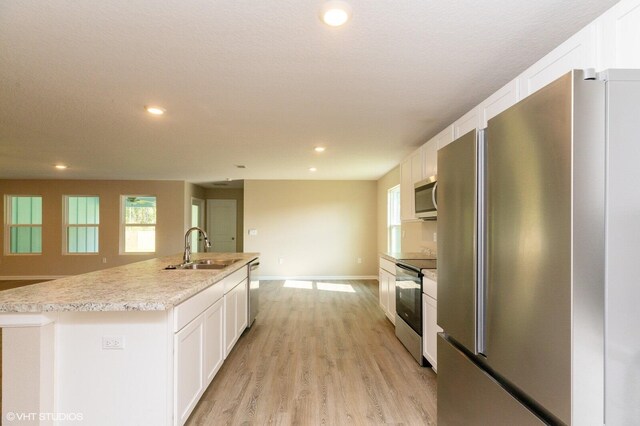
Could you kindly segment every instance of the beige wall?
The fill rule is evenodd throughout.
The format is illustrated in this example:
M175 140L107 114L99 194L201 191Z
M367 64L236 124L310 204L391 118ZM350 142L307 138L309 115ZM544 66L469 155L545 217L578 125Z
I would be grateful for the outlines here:
M206 188L204 195L204 199L237 200L236 234L237 236L237 252L243 252L244 250L244 189L240 188L218 189L220 188Z
M185 231L191 227L191 208L192 198L197 198L202 200L206 200L206 188L200 186L192 183L184 182L185 189L184 194L184 207L185 205L184 219L185 223L184 224ZM206 210L206 204L205 207Z
M376 195L376 181L252 181L245 181L244 196L245 252L260 252L261 269L260 276L310 277L336 277L377 276ZM246 235L249 229L256 229L259 235L253 236ZM363 263L356 263L360 257ZM284 263L279 263L281 257Z
M185 185L183 181L109 181L71 180L0 180L0 193L4 201L5 195L38 195L43 197L43 240L42 255L5 255L4 243L0 261L0 276L20 277L25 276L45 277L77 274L165 255L175 254L182 251L185 220ZM155 195L157 199L156 253L151 255L119 255L120 195ZM64 195L96 195L100 197L99 254L71 255L63 255L63 233L62 220ZM5 226L0 231L3 243L5 236ZM107 263L102 263L102 258L106 258Z
M388 243L387 222L387 194L389 189L400 184L400 167L398 166L390 171L384 176L377 181L377 233L378 238L377 243L377 249L379 253L387 252Z

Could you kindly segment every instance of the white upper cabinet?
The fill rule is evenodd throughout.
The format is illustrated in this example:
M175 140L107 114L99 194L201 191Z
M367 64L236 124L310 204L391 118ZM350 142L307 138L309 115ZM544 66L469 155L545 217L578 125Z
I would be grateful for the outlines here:
M438 147L436 138L433 138L423 146L423 170L425 178L437 175L437 153Z
M602 61L601 68L640 68L640 0L623 0L608 11L601 17L602 25Z
M598 67L597 59L598 33L598 23L594 21L541 59L520 75L520 94L521 98L526 97L573 69L594 68Z
M515 79L496 92L482 103L479 106L481 118L480 128L486 128L487 126L488 120L510 107L519 101L519 79Z
M401 164L401 220L415 220L414 193L414 183L423 179L423 152L422 148L419 148L406 159Z
M454 126L455 125L451 124L433 138L436 142L438 150L445 146L452 142L455 138L454 137Z
M480 127L481 121L479 112L480 110L478 106L467 113L459 119L453 124L454 128L454 138L456 139L474 129L478 129Z

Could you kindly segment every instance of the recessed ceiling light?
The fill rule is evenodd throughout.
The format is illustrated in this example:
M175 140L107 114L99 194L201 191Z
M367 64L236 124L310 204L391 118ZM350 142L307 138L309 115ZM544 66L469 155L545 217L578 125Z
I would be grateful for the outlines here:
M69 167L63 164L56 164L54 167L57 169L62 170L66 169Z
M309 170L311 172L316 172L317 170L317 168L315 167L310 167Z
M326 148L321 146L318 146L314 148L315 151L319 153L323 152L327 149Z
M164 114L166 111L167 110L163 108L158 106L145 106L145 110L150 113L150 114L159 116Z
M347 22L351 15L351 8L346 2L337 0L333 0L325 3L321 10L321 18L323 22L330 26L335 27L341 26Z

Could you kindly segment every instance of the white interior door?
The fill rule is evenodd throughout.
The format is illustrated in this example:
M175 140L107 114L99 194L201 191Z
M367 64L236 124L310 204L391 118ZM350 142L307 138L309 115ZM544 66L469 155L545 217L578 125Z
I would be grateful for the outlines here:
M207 232L213 245L209 251L216 252L236 252L236 242L237 238L236 231L236 227L237 207L236 200L217 200L209 199L207 202Z

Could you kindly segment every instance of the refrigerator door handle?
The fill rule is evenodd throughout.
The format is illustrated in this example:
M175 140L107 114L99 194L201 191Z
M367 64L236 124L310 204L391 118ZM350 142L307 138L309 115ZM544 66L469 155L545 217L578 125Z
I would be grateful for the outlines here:
M485 324L486 300L486 258L487 252L485 243L486 239L485 174L486 166L485 152L486 142L486 130L479 130L477 138L477 154L478 164L477 168L476 191L477 196L476 209L476 228L477 241L475 246L477 251L476 280L476 322L477 326L476 333L476 352L485 355L486 346L486 328Z
M437 198L436 196L438 183L436 182L434 185L431 195L432 195L432 201L435 208L437 211L438 206L437 205Z

